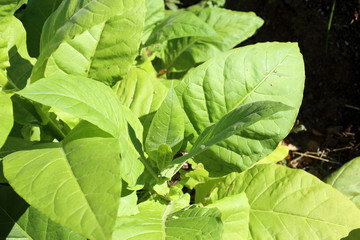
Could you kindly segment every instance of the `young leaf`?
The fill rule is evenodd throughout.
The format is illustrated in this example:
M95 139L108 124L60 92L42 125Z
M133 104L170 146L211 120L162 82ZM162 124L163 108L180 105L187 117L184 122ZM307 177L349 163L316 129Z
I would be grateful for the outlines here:
M173 88L171 87L168 92L167 96L158 110L155 115L150 126L145 143L145 148L148 154L154 159L156 158L156 153L160 146L160 145L165 144L169 145L172 149L173 155L179 150L181 143L184 137L184 122L182 110L181 105L177 96Z
M221 219L224 225L224 231L222 239L225 240L244 239L248 239L249 229L249 205L248 200L245 193L241 193L236 195L231 196L218 200L213 203L206 206L208 208L218 208L221 213Z
M216 208L203 208L195 207L179 211L181 208L186 207L182 204L178 205L172 203L169 205L163 205L157 202L149 201L139 204L140 213L134 216L118 218L113 237L115 239L130 239L135 240L146 239L150 240L167 239L193 240L197 239L216 240L220 239L223 231L223 225L220 218L221 214Z
M157 43L161 43L168 40L185 37L194 36L213 36L217 34L212 28L201 19L191 12L183 11L175 11L171 13L162 21L155 27L145 45L149 45Z
M206 37L195 37L175 39L168 42L165 51L165 56L164 60L165 64L164 68L170 71L185 71L192 67L191 63L201 63L222 52L229 50L245 40L254 34L256 30L262 26L263 20L251 12L240 12L217 8L206 8L196 13L198 17L204 21L216 31L217 35Z
M41 40L40 52L38 63L34 67L34 71L32 77L32 82L55 73L87 76L106 83L112 85L126 75L136 56L140 42L145 16L145 9L144 0L136 1L129 0L121 1L101 0L99 1L91 0L76 2L69 0L64 0L58 8L49 18L44 25Z
M289 112L293 108L278 102L264 101L266 102L253 102L236 108L224 116L216 123L207 127L200 135L187 155L185 155L174 160L171 167L162 172L163 176L169 177L173 176L186 160L199 154L214 145L228 138L233 135L246 130L252 125L259 121L268 119L278 115L284 112Z
M250 232L250 238L258 240L267 239L339 239L347 235L351 230L360 226L360 210L348 199L342 194L330 186L324 183L312 175L300 170L295 170L274 164L270 165L259 164L240 174L234 174L230 175L222 182L218 184L208 198L210 202L240 193L245 192L248 198L250 207L250 220L249 224Z
M360 209L360 174L359 176L360 168L360 156L343 165L340 169L330 175L325 181L325 182L329 184L341 192L356 204Z
M196 161L202 162L212 175L219 175L235 171L243 171L253 164L273 151L281 140L288 134L292 127L301 103L304 84L304 66L302 58L296 43L262 43L229 51L210 60L191 71L175 89L180 98L189 124L186 125L185 134L190 143L194 143L197 137L209 125L216 122L227 113L241 105L258 101L272 101L281 102L294 108L294 110L275 115L271 118L257 122L245 130L216 145L196 157Z
M116 85L116 93L119 97L122 104L132 110L136 116L140 118L140 117L145 115L149 113L151 106L154 93L152 82L152 77L148 73L141 69L136 67L132 67L129 71L126 77Z
M122 104L132 110L137 117L141 119L150 114L156 112L165 98L169 88L165 86L161 81L142 69L137 67L132 67L125 78L114 86L114 89L120 100Z
M13 116L13 108L12 103L9 96L2 92L0 92L0 148L2 147L6 140L13 126L13 121L14 123Z
M33 207L28 207L28 204L22 199L8 186L0 186L0 239L37 239L52 240L57 239L80 240L84 240L85 238L78 234L54 222Z
M54 221L91 239L105 239L111 236L117 215L121 191L120 150L118 140L113 138L93 137L86 137L86 133L81 133L73 135L63 143L53 143L29 150L18 151L5 157L3 161L4 175L16 192L30 204Z
M161 144L158 149L156 153L157 154L155 159L158 169L161 171L167 168L170 164L173 158L173 152L170 146L166 144Z

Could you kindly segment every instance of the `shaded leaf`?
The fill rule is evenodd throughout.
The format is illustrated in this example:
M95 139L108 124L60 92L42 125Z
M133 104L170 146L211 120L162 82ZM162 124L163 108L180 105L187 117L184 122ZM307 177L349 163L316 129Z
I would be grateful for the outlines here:
M8 239L51 240L57 239L78 240L85 239L85 238L74 232L54 222L34 208L30 206L23 200L8 186L0 186L0 193L1 197L0 202L0 238L4 239Z
M43 26L48 17L55 11L62 1L63 0L30 0L27 4L23 14L20 19L25 27L27 34L27 41L28 49L30 56L35 57L39 55L40 42L40 38L42 31Z
M360 157L358 157L346 163L340 168L329 176L325 181L327 183L335 188L341 192L356 204L359 209L360 207Z

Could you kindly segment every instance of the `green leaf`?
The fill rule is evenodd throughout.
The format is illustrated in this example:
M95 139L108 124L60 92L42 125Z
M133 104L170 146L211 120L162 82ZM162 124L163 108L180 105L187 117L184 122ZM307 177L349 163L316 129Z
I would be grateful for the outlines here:
M21 91L17 92L17 94L42 104L50 106L88 121L117 138L121 136L124 131L120 129L126 129L127 123L123 114L124 108L119 101L111 89L102 83L84 77L65 75L55 75L38 81Z
M222 222L224 223L224 231L222 239L225 240L244 239L248 239L249 231L249 205L248 200L245 193L241 193L236 195L231 196L218 200L213 203L206 206L208 208L216 208L220 209Z
M164 1L162 0L145 0L146 8L145 26L144 29L142 40L143 43L145 43L152 31L155 27L155 23L156 23L164 18L165 18L165 8Z
M142 69L136 67L132 67L129 71L126 77L116 85L114 86L114 90L118 96L122 104L132 110L133 113L143 121L152 114L156 112L160 106L167 95L168 89L161 81Z
M216 32L207 24L201 19L191 12L183 11L175 11L171 13L162 21L155 27L145 45L149 45L157 43L161 43L168 40L185 37L194 36L211 36L216 35Z
M45 79L41 79L18 93L22 96L71 114L88 121L118 139L120 146L123 161L121 162L124 171L122 176L124 180L128 182L130 187L135 186L137 179L142 173L144 168L141 162L138 160L139 154L133 145L134 139L132 139L128 131L132 130L136 134L132 137L142 140L142 129L138 119L127 109L122 105L117 97L111 89L111 88L101 83L84 77L65 75L57 75ZM131 126L128 128L127 120Z
M170 177L176 173L186 160L199 154L205 151L214 145L240 132L244 131L254 124L262 120L265 121L270 118L276 118L276 116L289 112L293 108L278 102L265 101L263 102L256 102L247 104L236 108L224 116L216 123L205 128L196 141L188 154L174 160L172 166L164 171L162 172L163 176Z
M27 34L27 42L29 54L33 57L37 57L39 54L40 42L40 38L42 31L43 26L45 22L50 15L50 14L54 12L63 0L30 0L27 4L24 13L20 19L25 27Z
M276 163L285 159L285 157L287 157L289 153L289 147L280 144L271 154L257 162L256 164L263 164Z
M173 158L174 153L173 152L170 146L166 144L161 144L158 149L156 153L157 154L155 159L157 167L161 171L167 168L167 166L169 166Z
M185 71L192 67L196 63L201 63L220 53L231 49L254 34L256 30L262 26L263 20L251 12L241 12L218 8L206 8L197 12L197 16L204 21L216 31L218 35L201 37L195 37L176 39L169 41L165 50L165 67L163 67L169 71Z
M181 147L181 143L184 137L184 122L181 105L174 89L171 87L168 92L167 96L158 110L155 115L150 126L145 143L145 148L148 154L155 160L155 154L161 145L165 144L171 147L173 154L176 154L180 147Z
M32 206L39 210L54 221L91 239L105 239L111 236L117 215L121 191L120 147L117 139L100 137L95 136L102 130L85 132L85 128L77 132L73 131L63 143L52 143L35 149L20 151L7 156L3 159L4 173L12 188Z
M255 45L239 48L219 55L191 71L175 89L181 100L185 113L186 124L185 135L192 145L198 136L209 125L216 122L233 109L244 104L260 101L272 101L281 102L294 108L293 110L274 115L272 118L260 121L197 156L195 160L203 163L206 169L213 175L221 175L235 171L243 171L262 158L270 154L278 144L290 131L293 125L301 103L304 84L304 64L297 44L291 43L261 43Z
M8 24L8 30L4 33L7 37L7 54L9 61L9 63L6 69L6 81L1 84L4 90L11 91L18 90L24 88L31 73L35 60L28 55L26 41L26 33L24 28L21 22L16 18L12 17L7 24Z
M33 82L45 76L46 77L56 73L61 74L71 74L89 77L103 82L107 84L112 85L125 76L136 57L142 33L145 15L145 9L144 0L136 1L127 0L123 1L99 0L101 1L91 0L76 2L69 0L65 0L49 18L44 25L41 39L40 52L38 63L34 67L32 78Z
M136 191L131 191L130 193L127 189L127 195L122 194L120 201L120 205L118 211L118 217L135 215L135 214L139 213L137 203L138 198L137 197Z
M195 207L179 211L184 205L176 205L176 203L172 203L169 205L163 205L156 202L149 201L139 204L140 213L134 216L118 218L116 228L113 237L115 239L130 239L134 240L141 239L155 240L162 239L170 239L193 240L197 239L216 240L221 239L221 235L223 230L223 225L220 218L221 214L216 208L203 208Z
M26 239L35 240L39 239L50 240L59 239L78 240L85 239L85 238L74 232L54 222L34 208L30 206L23 200L8 186L0 186L0 239Z
M132 110L137 117L141 117L149 113L151 108L154 92L152 84L152 77L146 72L140 68L132 67L129 71L127 75L124 80L120 81L118 86L116 86L116 93L119 97L122 104Z
M325 182L329 184L341 192L356 204L359 209L360 207L360 178L359 174L360 170L360 157L358 157L343 165L343 166L329 176L325 181Z
M332 239L339 239L347 235L351 230L360 226L360 212L355 205L342 194L330 186L324 183L312 175L301 170L290 169L276 164L269 165L265 164L259 164L240 174L231 174L222 182L217 185L208 197L210 203L219 199L245 192L249 201L250 209L250 221L249 226L251 239Z
M17 6L20 0L8 0L4 1L0 1L0 24L1 25L0 30L0 70L4 70L6 67L10 66L9 62L8 53L8 43L9 39L11 36L7 34L11 24L13 17L13 15L17 8Z
M13 121L14 123L13 116L13 108L12 103L9 96L2 92L0 92L0 148L3 146L13 126Z

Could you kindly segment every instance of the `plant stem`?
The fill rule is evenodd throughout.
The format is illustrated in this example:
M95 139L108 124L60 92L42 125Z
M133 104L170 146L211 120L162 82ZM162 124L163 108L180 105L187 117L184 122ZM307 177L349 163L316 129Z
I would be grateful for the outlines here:
M145 159L144 156L141 156L140 159L142 163L143 163L145 167L156 181L159 182L160 180L158 176L153 169L148 163Z
M48 127L51 132L54 136L59 142L63 140L65 137L66 136L60 128L58 128L58 127L54 121L49 117L49 121L46 126Z
M336 2L336 0L333 0L332 8L328 24L328 27L326 39L326 57L328 54L328 45L329 35L332 23L333 16L335 8Z

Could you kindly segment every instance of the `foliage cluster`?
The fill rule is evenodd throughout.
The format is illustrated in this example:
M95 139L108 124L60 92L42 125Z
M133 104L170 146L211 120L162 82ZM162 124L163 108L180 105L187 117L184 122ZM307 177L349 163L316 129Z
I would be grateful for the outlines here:
M183 239L339 239L348 235L350 231L360 227L360 211L349 198L355 191L343 189L347 184L345 171L338 173L326 183L303 171L291 169L275 164L287 154L286 148L277 146L292 128L301 104L304 84L304 66L302 56L296 43L264 43L233 49L236 45L250 37L264 22L253 13L238 12L217 8L224 1L204 1L188 9L165 11L164 0L55 0L51 1L31 0L0 0L0 167L0 238L11 239Z

